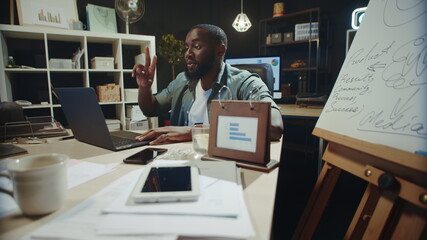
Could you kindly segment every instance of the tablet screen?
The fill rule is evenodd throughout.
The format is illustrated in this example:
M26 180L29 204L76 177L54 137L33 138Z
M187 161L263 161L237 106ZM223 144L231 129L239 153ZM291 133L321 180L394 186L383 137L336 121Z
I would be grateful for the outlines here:
M191 172L189 166L183 166L181 167L155 167L151 168L150 172L141 191L142 192L164 192L187 191L191 191Z

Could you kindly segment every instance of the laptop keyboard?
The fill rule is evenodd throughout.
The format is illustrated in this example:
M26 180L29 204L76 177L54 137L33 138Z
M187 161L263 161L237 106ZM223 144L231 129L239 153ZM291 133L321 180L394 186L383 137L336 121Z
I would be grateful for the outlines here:
M124 138L122 137L111 135L111 137L115 146L124 146L133 144L137 141L134 139Z
M127 131L115 131L110 133L112 136L116 136L117 137L130 139L134 140L136 136L139 136L140 134L135 132Z

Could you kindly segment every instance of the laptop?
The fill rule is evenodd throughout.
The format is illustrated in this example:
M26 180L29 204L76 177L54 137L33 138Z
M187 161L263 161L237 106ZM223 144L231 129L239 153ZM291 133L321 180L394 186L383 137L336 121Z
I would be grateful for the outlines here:
M94 88L87 88L81 87L79 88L55 88L54 91L56 94L62 107L63 111L75 138L80 141L93 145L115 151L127 149L135 147L147 145L149 141L145 141L139 142L135 140L136 136L140 135L139 133L127 131L109 131L101 108L98 102Z

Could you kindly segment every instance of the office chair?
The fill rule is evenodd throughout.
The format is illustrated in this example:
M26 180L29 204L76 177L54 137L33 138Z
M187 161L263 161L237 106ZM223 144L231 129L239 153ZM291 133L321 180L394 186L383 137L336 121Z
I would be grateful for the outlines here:
M246 70L252 73L257 73L261 78L267 86L271 93L272 95L274 91L274 82L275 80L273 76L273 73L271 65L267 63L258 63L254 64L241 64L231 65L242 70Z

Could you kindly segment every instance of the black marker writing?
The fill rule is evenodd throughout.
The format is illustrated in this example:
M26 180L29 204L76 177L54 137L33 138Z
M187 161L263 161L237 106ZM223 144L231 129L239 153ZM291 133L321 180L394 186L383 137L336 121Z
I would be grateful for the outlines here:
M415 96L419 93L420 89L417 89L406 101L401 98L398 99L391 112L387 114L385 110L372 111L368 112L365 116L360 119L358 130L362 131L377 132L388 133L398 135L407 135L419 137L423 138L427 138L427 129L425 128L421 118L419 117L417 113L411 113L412 108L417 104L411 103Z
M378 62L375 63L367 67L368 70L374 72L378 69L383 68L387 67L386 66L386 64Z
M383 22L385 26L392 27L398 27L412 22L419 19L419 20L423 21L423 15L427 14L426 8L426 4L425 0L412 1L404 0L387 0L384 7L383 12Z
M335 101L331 103L329 108L324 111L327 112L338 112L353 113L357 113L362 109L357 106L340 106L340 102L336 101Z
M356 83L369 83L373 81L374 80L373 75L373 73L367 73L363 76L352 76L346 73L341 76L338 77L338 81L341 83L347 83L345 84Z
M391 62L385 69L382 75L383 80L384 79L386 86L391 87L396 89L400 89L427 84L427 79L424 79L421 77L427 67L427 34L424 35L405 43L396 50L392 55Z
M351 65L364 64L368 61L375 60L386 54L388 54L390 50L393 46L395 42L396 41L393 41L387 46L379 50L377 50L377 45L378 47L379 43L375 43L374 45L368 52L364 53L365 49L363 48L359 49L354 53L350 56L350 61Z
M340 85L340 86L336 88L336 92L359 92L356 94L361 95L365 95L372 92L371 91L369 84L365 84L367 85L357 86L344 86Z

